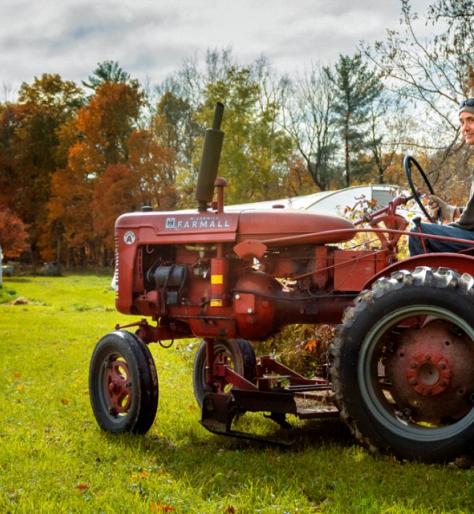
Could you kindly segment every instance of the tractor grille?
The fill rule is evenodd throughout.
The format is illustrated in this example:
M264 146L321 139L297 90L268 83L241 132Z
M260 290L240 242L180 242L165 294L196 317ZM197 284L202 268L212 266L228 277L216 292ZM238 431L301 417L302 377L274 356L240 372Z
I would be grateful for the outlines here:
M119 276L119 260L118 241L118 237L116 232L114 237L115 245L115 260L114 273L112 281L112 287L113 287L115 291L115 295L116 299L118 299L119 293L119 284L118 280Z

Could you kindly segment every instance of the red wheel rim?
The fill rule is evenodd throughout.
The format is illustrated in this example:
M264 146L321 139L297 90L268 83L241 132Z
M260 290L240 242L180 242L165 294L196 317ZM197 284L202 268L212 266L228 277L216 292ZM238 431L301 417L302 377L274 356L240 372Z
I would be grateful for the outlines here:
M105 397L107 401L109 409L109 413L113 415L122 415L127 414L131 404L132 398L132 386L129 368L127 362L120 355L114 355L109 358L106 367L106 371L104 375L104 383Z

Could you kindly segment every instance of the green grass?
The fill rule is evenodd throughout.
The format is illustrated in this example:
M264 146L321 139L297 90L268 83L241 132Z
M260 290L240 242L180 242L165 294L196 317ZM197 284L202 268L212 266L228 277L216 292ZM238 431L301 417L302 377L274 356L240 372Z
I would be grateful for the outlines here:
M193 397L191 379L194 343L182 340L167 350L151 344L160 379L159 410L153 427L146 436L112 436L99 431L90 409L87 380L89 359L96 341L117 323L133 320L115 312L109 277L89 276L6 278L4 287L29 300L26 305L0 304L0 375L2 386L0 397L0 512L56 513L63 512L106 512L285 513L304 512L417 513L474 512L474 469L462 470L455 467L400 463L389 457L370 454L355 444L340 421L305 424L290 420L297 425L297 444L288 451L211 435L199 425L200 414ZM256 413L241 420L240 428L275 435L276 427Z

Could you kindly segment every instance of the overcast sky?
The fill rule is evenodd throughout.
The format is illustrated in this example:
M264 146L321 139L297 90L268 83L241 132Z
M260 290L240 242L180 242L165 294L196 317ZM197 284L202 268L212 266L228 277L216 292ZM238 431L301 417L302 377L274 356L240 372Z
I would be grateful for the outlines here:
M0 0L0 84L3 88L2 100L14 93L23 81L28 82L45 72L61 74L62 78L78 82L87 79L98 63L107 60L116 60L134 78L156 84L179 67L185 58L196 57L202 60L207 49L232 47L234 56L242 63L251 62L262 54L268 57L277 71L291 73L302 71L313 63L329 64L341 53L353 54L360 39L369 42L384 38L387 28L395 29L399 28L400 0L106 0ZM422 15L431 0L412 0L412 6ZM427 34L429 30L420 23L419 32Z

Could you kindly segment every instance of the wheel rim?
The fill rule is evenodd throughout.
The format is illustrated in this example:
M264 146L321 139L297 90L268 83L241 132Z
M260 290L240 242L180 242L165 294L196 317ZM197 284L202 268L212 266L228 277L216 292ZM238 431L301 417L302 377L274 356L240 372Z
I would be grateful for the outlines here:
M474 423L474 409L473 405L474 379L470 378L464 389L453 378L463 370L463 365L471 365L470 377L472 377L474 331L469 324L455 314L441 307L422 305L416 305L401 308L391 312L374 325L362 342L358 364L358 383L367 408L376 420L395 435L421 442L437 441L455 436ZM434 323L439 323L435 329L440 337L448 325L460 335L456 340L458 348L450 352L444 351L439 343L430 344L421 337L408 337L408 341L401 344L398 333L411 326L420 335L428 336L429 332L423 333ZM466 397L460 397L456 408L443 417L440 412L449 404L448 398L459 396L460 390ZM396 380L390 381L387 371L398 372ZM393 364L398 358L403 359L403 364ZM401 347L403 355L394 356ZM469 356L468 363L460 362ZM422 352L431 347L430 353ZM405 370L402 377L399 369ZM421 326L416 329L416 321Z
M239 368L238 364L235 361L235 357L230 350L226 344L218 343L214 343L214 351L215 363L226 364L230 368L238 372L243 372L237 368ZM228 392L232 389L232 385L223 379L219 379L218 386L220 388L220 392ZM206 386L206 377L205 370L207 359L204 359L202 371L201 373L202 379L203 388L207 387Z
M130 370L127 362L124 357L118 354L110 354L104 361L99 379L101 386L99 389L100 393L100 398L105 410L111 418L119 418L127 415L130 409L132 402L132 387Z

